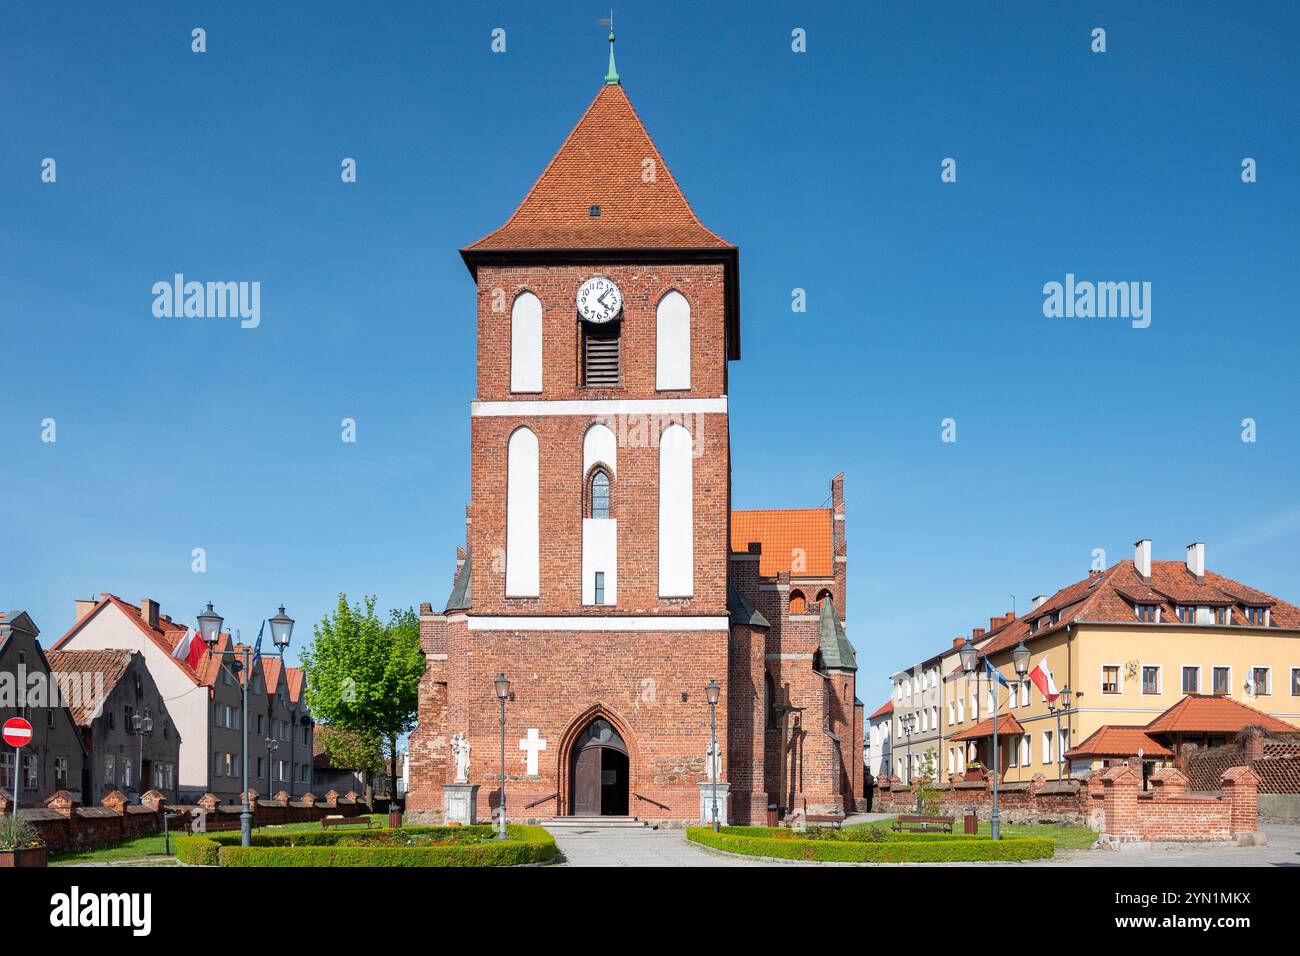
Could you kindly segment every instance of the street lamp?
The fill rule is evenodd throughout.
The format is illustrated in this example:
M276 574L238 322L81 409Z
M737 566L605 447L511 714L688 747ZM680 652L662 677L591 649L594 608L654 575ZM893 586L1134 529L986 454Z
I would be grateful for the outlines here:
M272 755L278 749L279 741L271 736L267 736L264 741L267 754L267 794L273 793L272 774Z
M141 713L132 714L130 730L139 738L138 791L142 796L145 782L144 778L143 759L144 737L152 735L153 719L148 710Z
M910 744L910 739L915 729L916 716L914 712L900 716L900 727L905 737L907 752L905 768L907 775L906 783L910 786L912 782L913 771Z
M1056 737L1058 749L1057 758L1058 781L1062 780L1062 769L1068 747L1068 741L1063 740L1061 723L1062 711L1068 714L1071 691L1068 685L1059 692L1060 707L1055 700L1048 701L1048 711L1054 714L1056 719Z
M499 831L496 839L506 839L505 766L505 711L506 703L509 693L510 682L502 672L494 681L494 689L500 704L500 753L501 757L500 772L499 815Z
M719 820L717 796L718 769L717 762L716 709L720 693L720 686L712 678L706 686L706 695L710 708L710 735L711 741L709 753L710 767L710 774L712 782L712 828L715 833L719 832Z
M245 645L237 650L243 660L234 660L228 667L223 661L219 664L232 676L241 693L242 707L242 785L240 822L241 826L241 846L250 847L253 815L249 800L248 700L253 666L253 648ZM197 615L200 635L209 648L209 654L215 653L222 631L224 618L214 610L210 600L206 608ZM262 653L259 648L259 656L282 658L291 638L294 621L284 613L284 607L280 606L278 614L270 619L273 641L281 653ZM241 671L245 678L240 680Z
M990 820L990 834L992 840L1000 840L1000 818L998 806L999 784L999 762L997 722L998 701L996 687L993 688L992 741L993 775L993 789L992 810ZM963 669L968 677L976 671L978 651L968 635L959 653ZM985 666L991 676L994 672L986 657ZM990 676L991 683L994 678Z

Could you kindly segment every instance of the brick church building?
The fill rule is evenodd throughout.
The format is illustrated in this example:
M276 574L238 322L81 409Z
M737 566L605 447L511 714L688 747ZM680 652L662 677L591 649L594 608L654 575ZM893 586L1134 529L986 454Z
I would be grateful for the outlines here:
M732 512L727 363L740 359L738 250L698 220L635 112L613 67L605 84L507 223L460 252L477 286L477 399L471 403L471 500L451 594L441 609L421 605L421 638L427 661L417 728L411 737L408 809L414 819L443 819L445 786L455 784L464 735L476 819L487 821L498 804L501 735L494 679L502 673L511 681L504 714L507 819L579 815L629 815L651 821L700 822L711 799L709 682L722 686L715 712L723 822L764 824L771 814L838 815L856 810L863 788L863 709L855 694L856 658L844 632L846 553L842 475L831 481L830 508Z

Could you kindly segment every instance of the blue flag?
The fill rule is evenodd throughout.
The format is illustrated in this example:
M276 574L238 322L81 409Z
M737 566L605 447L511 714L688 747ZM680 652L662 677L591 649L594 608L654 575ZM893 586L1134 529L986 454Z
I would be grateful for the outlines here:
M987 656L984 661L986 673L990 680L995 679L1005 687L1010 688L1010 684L1000 673L997 669L993 668Z
M265 622L263 621L255 644L252 659L252 666L255 667L260 659L261 653L261 647Z

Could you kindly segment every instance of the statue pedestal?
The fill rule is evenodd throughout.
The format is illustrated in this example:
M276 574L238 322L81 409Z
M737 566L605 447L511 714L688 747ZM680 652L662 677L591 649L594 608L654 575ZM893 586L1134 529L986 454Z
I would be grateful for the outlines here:
M477 824L477 792L480 785L464 783L444 784L444 803L445 819L447 823L457 823L467 825Z
M700 821L702 826L711 826L713 819L713 798L714 784L710 782L702 782L698 784L700 791ZM717 818L720 826L727 826L729 817L728 810L729 783L719 781L716 785L717 803Z

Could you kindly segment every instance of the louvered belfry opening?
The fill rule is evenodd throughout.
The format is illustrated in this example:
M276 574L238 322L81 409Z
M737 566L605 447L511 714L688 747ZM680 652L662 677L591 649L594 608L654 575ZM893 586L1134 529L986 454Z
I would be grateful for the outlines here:
M597 325L583 323L583 384L587 387L617 387L620 383L620 322L614 321Z

